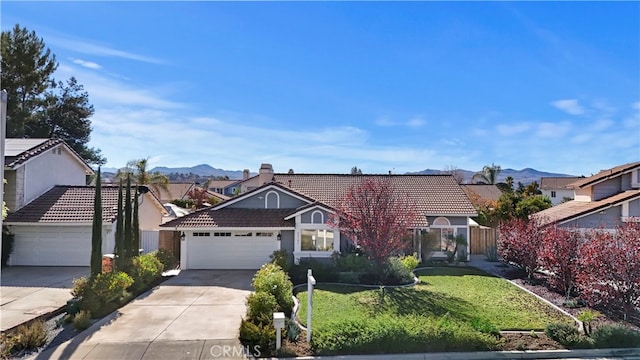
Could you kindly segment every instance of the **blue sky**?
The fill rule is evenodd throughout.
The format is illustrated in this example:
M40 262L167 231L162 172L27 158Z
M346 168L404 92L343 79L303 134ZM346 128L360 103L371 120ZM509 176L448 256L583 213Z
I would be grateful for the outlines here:
M149 157L151 166L189 166L205 163L228 170L249 169L256 171L262 162L271 162L277 172L348 172L354 164L369 173L400 173L453 166L474 171L491 162L515 169L527 168L585 176L622 163L640 160L640 3L636 2L253 2L2 2L1 13L3 31L18 23L37 32L56 55L60 65L55 76L59 81L74 75L87 91L95 108L91 145L100 148L108 160L107 167L122 167L129 159Z

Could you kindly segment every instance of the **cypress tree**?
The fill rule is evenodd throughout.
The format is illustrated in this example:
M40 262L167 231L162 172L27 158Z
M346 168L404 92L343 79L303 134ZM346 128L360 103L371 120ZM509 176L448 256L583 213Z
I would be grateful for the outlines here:
M117 215L116 221L115 242L115 247L114 252L116 256L116 268L121 271L123 268L125 256L124 228L123 203L123 180L120 178L118 194Z
M132 228L133 248L135 251L134 256L138 256L140 247L140 239L139 218L138 214L139 210L138 199L139 193L137 187L136 187L134 199L133 210Z
M102 210L101 187L101 170L99 166L97 173L95 189L94 204L94 213L92 227L92 245L90 265L91 269L91 278L101 273L102 269Z
M132 227L132 218L131 195L131 181L130 174L127 174L127 181L125 194L124 213L124 229L125 251L125 264L129 264L132 257L135 256L135 252L133 250Z

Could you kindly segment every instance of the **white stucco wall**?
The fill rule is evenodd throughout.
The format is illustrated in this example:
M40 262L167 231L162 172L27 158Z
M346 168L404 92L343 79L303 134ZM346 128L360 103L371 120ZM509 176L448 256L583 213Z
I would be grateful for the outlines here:
M24 164L24 196L23 206L32 201L56 185L86 185L86 169L80 161L63 145L59 145L54 148L48 150ZM20 179L17 179L17 184L19 184Z
M551 201L554 206L557 205L562 202L564 197L568 197L572 199L574 198L574 191L571 189L558 189L554 190L542 190L542 195L546 195ZM552 191L555 191L556 195L555 197L552 197Z
M143 195L139 198L139 222L141 230L160 230L160 226L163 222L163 214L162 210L159 205L153 199L152 195L148 193Z

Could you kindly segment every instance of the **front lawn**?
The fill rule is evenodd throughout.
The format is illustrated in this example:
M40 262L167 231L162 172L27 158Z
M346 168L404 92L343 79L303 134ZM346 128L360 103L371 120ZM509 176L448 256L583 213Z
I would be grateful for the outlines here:
M495 335L498 330L543 330L548 323L570 320L550 307L502 279L494 277L475 269L467 268L436 268L417 272L421 283L415 287L392 289L365 289L352 287L319 285L314 292L314 301L312 346L317 354L388 353L399 352L454 351L492 350L501 348L500 340ZM306 291L297 294L301 307L298 317L304 324L306 320Z

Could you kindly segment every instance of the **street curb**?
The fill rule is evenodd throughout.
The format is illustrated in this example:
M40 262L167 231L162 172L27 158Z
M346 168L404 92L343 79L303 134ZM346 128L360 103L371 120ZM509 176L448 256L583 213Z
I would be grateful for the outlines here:
M386 354L355 355L313 356L304 357L286 358L292 360L331 359L363 360L376 359L392 359L457 360L481 360L504 359L551 359L584 358L619 357L632 358L640 358L640 348L614 348L612 349L587 349L565 350L534 350L524 351L472 352L458 352L420 353Z

